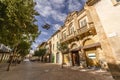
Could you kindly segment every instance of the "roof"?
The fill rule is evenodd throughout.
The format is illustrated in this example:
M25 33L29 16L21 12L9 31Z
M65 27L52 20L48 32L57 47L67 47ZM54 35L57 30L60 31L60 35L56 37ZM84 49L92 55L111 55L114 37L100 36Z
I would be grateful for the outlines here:
M0 53L5 52L10 52L11 50L11 49L3 44L0 44Z
M43 47L46 43L47 42L42 42L39 46L38 44L38 48L41 47Z

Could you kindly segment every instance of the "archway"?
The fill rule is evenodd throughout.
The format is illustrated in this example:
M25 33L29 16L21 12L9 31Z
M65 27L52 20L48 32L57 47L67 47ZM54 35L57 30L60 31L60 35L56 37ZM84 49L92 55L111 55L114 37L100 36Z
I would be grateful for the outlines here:
M79 47L78 46L75 42L74 44L71 45L71 53L72 65L75 66L79 66L80 62L79 59L79 55L78 50L74 50Z

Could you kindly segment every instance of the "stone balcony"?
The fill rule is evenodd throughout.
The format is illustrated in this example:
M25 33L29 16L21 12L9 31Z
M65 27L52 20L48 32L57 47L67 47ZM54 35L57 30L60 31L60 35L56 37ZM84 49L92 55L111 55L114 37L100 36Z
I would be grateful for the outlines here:
M73 41L79 38L80 37L84 37L90 35L95 35L96 33L96 32L93 22L89 22L88 24L87 22L87 25L81 28L76 30L75 32L74 30L74 33L68 35L64 38L60 39L61 43L63 43L69 41Z

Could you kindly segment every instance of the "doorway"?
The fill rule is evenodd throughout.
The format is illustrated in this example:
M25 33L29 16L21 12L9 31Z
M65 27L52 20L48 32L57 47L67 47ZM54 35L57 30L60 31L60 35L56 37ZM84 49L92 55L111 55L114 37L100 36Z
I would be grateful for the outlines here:
M80 64L79 57L79 53L77 52L79 51L75 52L71 54L72 58L72 65L75 66L79 66Z
M87 67L99 67L100 66L98 61L96 48L91 48L93 49L89 49L85 50L85 52L87 60Z
M60 61L60 54L58 53L56 53L56 63L59 63Z

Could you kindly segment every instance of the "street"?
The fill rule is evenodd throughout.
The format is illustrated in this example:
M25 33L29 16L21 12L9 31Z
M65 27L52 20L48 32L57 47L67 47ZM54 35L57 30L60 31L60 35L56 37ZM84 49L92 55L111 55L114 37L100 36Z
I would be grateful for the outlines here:
M31 62L26 62L21 64L20 64L15 67L12 67L10 71L8 72L4 70L0 70L0 80L113 80L110 74L105 72L95 71L88 71L72 68L73 69L66 67L62 69L61 70L60 65L58 65L50 63L45 63L33 62L35 63Z

